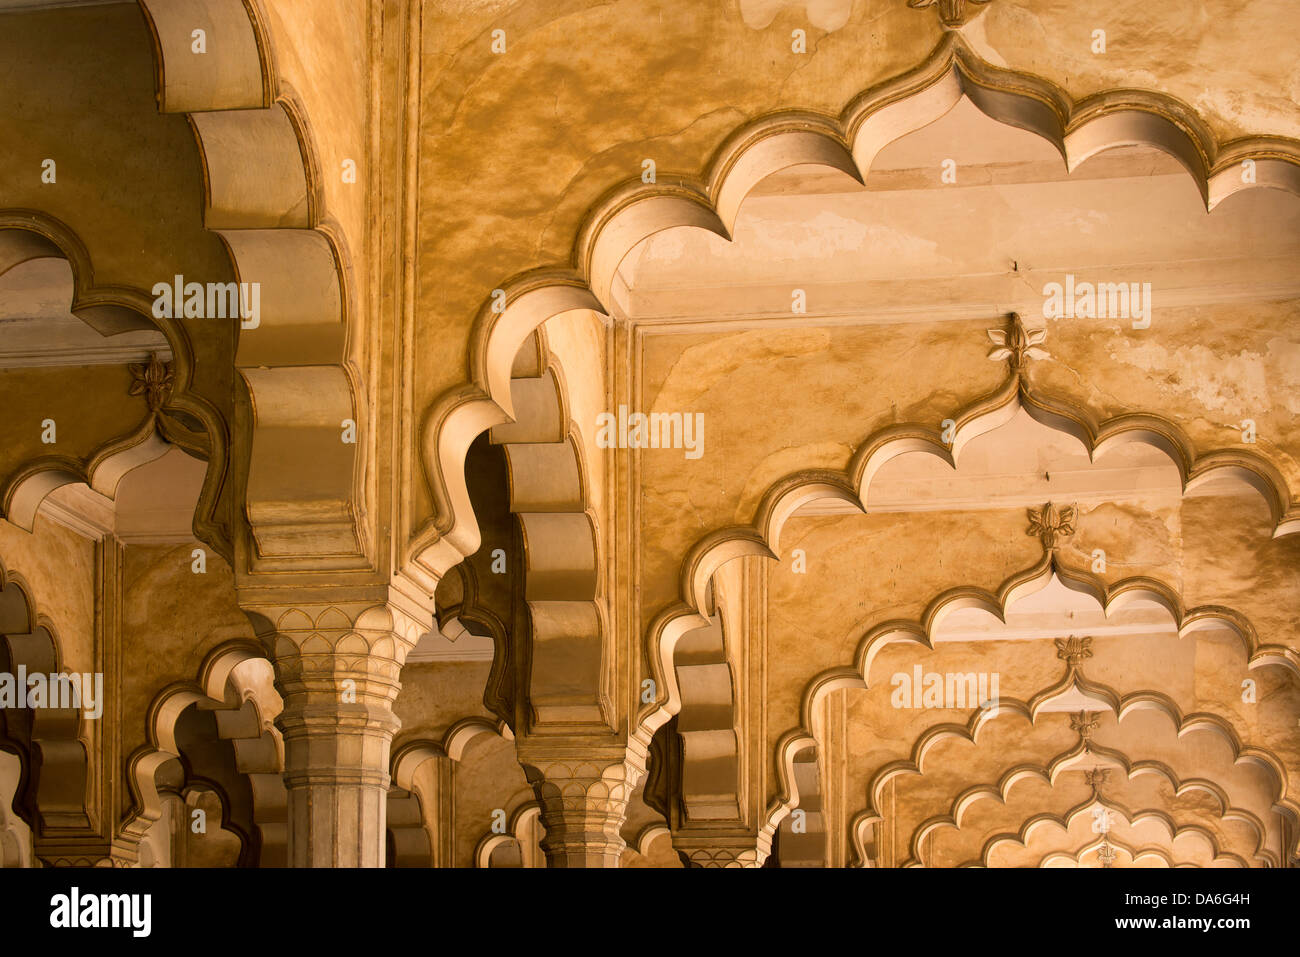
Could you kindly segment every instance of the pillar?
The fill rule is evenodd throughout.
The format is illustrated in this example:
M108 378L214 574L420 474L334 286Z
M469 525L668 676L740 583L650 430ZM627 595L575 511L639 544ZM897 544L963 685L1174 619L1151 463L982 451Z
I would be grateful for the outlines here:
M537 796L546 833L541 845L549 867L562 868L586 867L597 868L619 868L626 845L621 833L629 801L644 770L644 765L629 758L625 747L578 748L534 745L519 744L519 760Z
M391 707L400 688L400 668L419 635L417 623L389 605L362 602L316 603L265 605L247 610L274 663L284 706L277 722L284 739L287 798L289 865L296 867L384 867L386 848L386 819L391 741L400 724Z

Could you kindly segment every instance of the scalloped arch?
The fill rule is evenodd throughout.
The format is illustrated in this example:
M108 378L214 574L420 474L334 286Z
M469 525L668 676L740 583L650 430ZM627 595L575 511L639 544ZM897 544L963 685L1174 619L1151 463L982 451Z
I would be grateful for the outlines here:
M429 761L463 761L472 743L483 737L498 737L511 741L513 736L508 725L502 719L495 722L478 716L468 716L458 720L448 727L440 740L417 739L406 742L394 751L391 758L391 785L388 798L390 832L393 836L397 866L428 866L435 854L435 835L430 832L425 819L425 805L437 803L437 796L428 793L417 777L419 770ZM502 839L487 849L488 857L497 844L509 840L509 835L487 835Z
M1300 532L1300 507L1294 506L1281 473L1259 456L1221 450L1198 458L1190 440L1175 424L1151 415L1122 415L1098 425L1092 414L1061 400L1036 396L1017 373L1011 372L1004 384L952 416L958 422L950 452L936 430L920 425L890 425L866 439L844 472L806 469L778 480L761 499L750 524L719 529L698 540L681 564L680 599L656 615L646 635L647 656L659 696L638 713L634 737L643 747L681 706L681 691L672 667L672 657L681 636L708 623L700 612L708 584L723 565L750 554L776 561L783 525L804 504L829 498L865 511L871 481L885 461L906 452L929 452L955 468L959 451L972 438L1005 423L1020 407L1046 424L1082 440L1095 459L1101 443L1143 442L1171 455L1184 477L1183 488L1217 470L1238 478L1244 473L1257 479L1247 483L1265 494L1275 521L1274 537ZM1300 676L1300 661L1294 651L1277 645L1260 646L1250 625L1237 613L1214 605L1185 610L1176 591L1157 581L1136 577L1108 587L1099 577L1061 567L1046 555L1037 565L1008 580L996 595L979 588L958 589L935 600L919 625L892 622L880 628L892 628L902 637L928 644L932 627L947 613L960 607L980 607L1001 617L1010 601L1054 572L1097 599L1107 611L1139 598L1151 598L1171 612L1180 629L1200 627L1209 619L1220 620L1241 636L1252 668L1276 663ZM859 671L836 670L819 677L828 691L862 682L862 656L859 652Z
M248 777L253 796L253 820L262 835L261 866L286 866L288 837L287 794L284 783L284 744L273 722L283 706L275 686L272 666L263 649L251 640L233 639L221 643L206 655L195 681L173 683L154 696L147 713L148 743L132 754L126 763L134 807L124 816L120 835L127 844L137 848L164 809L156 777L165 765L182 755L175 736L178 719L190 706L201 703L215 709L219 739L231 741L238 770Z
M1184 716L1174 703L1162 695L1147 691L1123 695L1105 685L1092 685L1114 701L1117 724L1138 710L1155 710L1169 721L1178 739L1197 732L1210 733L1220 738L1232 752L1234 765L1250 764L1267 771L1276 785L1272 809L1295 826L1300 820L1300 803L1292 793L1292 784L1283 761L1266 749L1245 745L1232 724L1217 715L1199 713ZM1033 705L1014 699L1002 699L996 711L979 711L964 725L948 723L931 726L916 739L909 758L888 763L876 771L868 789L869 805L854 816L849 827L861 860L865 860L864 827L881 818L877 811L885 788L896 775L924 775L926 756L941 742L950 738L977 744L981 730L1006 715L1015 715L1035 725L1038 711ZM1087 751L1081 742L1041 767L1014 768L1009 780L1004 777L999 786L1008 789L1021 775L1041 772L1049 783ZM1160 772L1178 787L1176 774L1154 761L1133 762L1122 752L1096 745L1090 749L1122 764L1130 778L1140 773ZM1059 682L1035 695L1032 701L1041 702L1076 680L1073 666ZM769 822L780 819L793 805L778 800L769 808ZM1287 852L1294 855L1300 843L1300 835L1293 835ZM790 747L786 734L778 748L783 757ZM783 783L788 773L782 761L781 776Z
M541 808L537 801L523 803L512 814L507 825L507 833L503 834L488 833L482 836L476 846L473 857L475 867L481 869L491 868L491 859L494 852L513 843L522 845L525 830L534 826L540 820Z
M965 862L958 867L989 867L989 860L998 847L1004 844L1026 847L1034 832L1047 828L1055 828L1068 835L1071 825L1095 803L1090 800L1064 817L1050 814L1036 815L1026 820L1015 834L1007 832L991 836L982 849L979 862ZM1140 820L1153 820L1163 824L1168 832L1171 845L1182 837L1193 836L1205 842L1211 850L1213 864L1221 862L1235 867L1248 868L1249 863L1237 855L1224 851L1212 833L1202 826L1195 824L1179 826L1167 815L1155 809L1145 809L1134 813L1132 820L1122 809L1111 808L1125 818L1126 823L1134 825ZM1129 850L1127 845L1123 845L1125 850Z
M1127 578L1109 586L1098 576L1083 570L1061 568L1052 554L1046 554L1035 566L1010 576L995 593L972 587L951 588L931 601L919 622L892 619L867 630L857 644L853 665L827 669L809 681L801 700L801 724L783 733L777 743L776 766L781 795L768 806L766 827L773 830L800 801L793 760L803 748L816 747L815 716L818 705L829 693L846 688L869 689L870 670L880 650L894 642L912 642L932 650L931 631L949 608L980 607L1003 620L1007 605L1026 588L1058 574L1069 578L1077 589L1092 595L1107 612L1140 597L1153 600L1169 611L1183 636L1214 622L1225 625L1241 637L1250 670L1275 665L1300 678L1300 663L1295 652L1282 646L1258 644L1255 631L1246 618L1231 609L1211 605L1186 610L1174 588L1148 577ZM980 727L1003 713L1017 713L1032 722L1042 705L1068 685L1077 685L1110 701L1118 718L1145 708L1166 714L1177 728L1214 730L1232 746L1239 759L1250 760L1268 769L1279 783L1279 799L1290 801L1285 812L1300 822L1300 803L1286 797L1290 784L1284 763L1264 750L1244 747L1230 723L1214 714L1183 715L1171 698L1150 690L1122 695L1109 687L1084 680L1070 667L1059 682L1033 696L1029 703L1003 698L996 713L981 711L972 716L969 728L950 724L925 732L912 759L920 759L937 736L962 735L973 742ZM678 614L664 623L666 634L699 614Z
M1073 749L1055 757L1044 765L1017 765L1003 773L996 784L977 785L963 791L954 798L947 814L934 816L921 823L912 835L908 859L901 867L925 866L922 850L927 837L945 828L961 829L964 818L976 804L985 799L1005 804L1015 785L1034 778L1052 786L1063 763L1073 756ZM1246 824L1256 836L1255 858L1268 866L1277 866L1276 857L1264 849L1266 838L1263 823L1251 812L1233 806L1226 792L1214 782L1201 778L1180 780L1175 771L1161 762L1151 761L1133 762L1126 753L1119 752L1122 761L1128 768L1129 781L1150 773L1167 780L1177 797L1196 792L1208 793L1219 805L1216 817L1224 821L1232 820ZM853 829L854 846L859 860L866 860L866 847L861 823ZM1134 823L1138 819L1118 805L1105 799L1085 803L1100 803L1119 810Z
M1175 156L1194 179L1209 210L1234 192L1252 185L1300 194L1300 143L1284 137L1253 137L1220 144L1192 109L1166 94L1132 90L1100 93L1075 102L1064 90L1039 77L993 67L971 52L959 34L949 32L920 67L859 94L838 117L794 111L773 114L745 124L719 147L702 178L679 178L652 186L633 181L611 190L580 227L568 267L528 270L498 285L505 294L505 308L489 296L481 306L470 339L466 382L442 394L422 419L423 460L438 513L412 540L406 555L407 572L418 580L435 580L477 545L477 529L464 480L463 461L470 442L478 432L509 420L515 414L509 389L510 367L520 343L547 318L573 309L593 309L607 313L615 269L634 245L657 232L679 226L701 227L727 239L744 198L761 179L794 165L821 165L862 179L882 146L934 121L965 95L991 119L1039 134L1058 147L1070 171L1103 150L1133 144L1151 145ZM1255 182L1243 183L1237 166L1248 159L1255 163Z
M1045 855L1038 864L1039 868L1071 866L1081 867L1084 859L1087 855L1100 849L1103 842L1099 839L1087 843L1072 855L1068 852L1058 851ZM1173 858L1162 849L1152 846L1146 846L1135 848L1124 842L1112 840L1110 844L1126 853L1134 863L1146 858L1153 858L1162 862L1161 866L1166 868L1187 867L1196 866L1188 863L1175 864Z
M995 593L975 587L952 588L929 603L920 622L888 621L868 631L858 644L854 667L831 668L814 678L805 691L801 707L802 725L782 735L777 748L777 768L783 796L768 809L764 831L772 832L801 799L793 765L796 753L817 743L812 729L817 703L832 690L869 687L870 668L881 649L896 641L910 641L932 649L931 634L947 613L960 608L979 607L1004 620L1007 606L1028 591L1037 590L1054 575L1068 581L1071 587L1093 597L1106 613L1140 599L1153 601L1168 612L1183 636L1215 623L1225 625L1241 638L1250 671L1263 666L1278 666L1300 678L1300 663L1294 650L1278 645L1260 645L1249 621L1234 610L1215 605L1186 609L1175 589L1150 577L1132 577L1111 585L1087 571L1065 568L1048 552L1035 566L1010 576ZM710 620L699 611L686 610L681 602L661 613L652 623L650 634L662 637L658 647L669 663L666 673L673 677L668 700L675 694L679 709L684 698L672 663L678 641L693 630L708 627ZM1156 692L1142 692L1122 698L1113 691L1074 676L1072 669L1063 683L1075 683L1110 699L1120 715L1145 707L1165 711L1177 722L1184 721L1173 702ZM741 532L734 540L711 535L698 545L728 549L727 561L748 553L773 557L771 550ZM1189 726L1217 729L1240 754L1241 745L1230 725L1212 715L1189 717ZM1035 695L1031 703L1005 701L1003 710L1019 711L1031 719L1060 686ZM661 726L665 705L658 703L642 712L636 736ZM1285 766L1275 758L1249 748L1251 758L1267 767L1286 786ZM844 486L819 477L808 481L838 497ZM707 595L711 575L697 577L697 593ZM988 718L983 712L971 720L978 723Z
M29 799L39 818L42 811L86 815L90 758L81 734L84 718L80 708L65 709L49 707L33 709L29 739L25 743L40 753L40 773L36 780L28 779L30 752L24 762L24 778L19 784L26 789L35 788ZM20 574L9 570L0 559L0 639L4 644L5 657L12 667L25 667L32 673L54 674L62 672L63 655L56 628L50 618L38 610L31 587ZM28 821L35 831L39 830L39 820Z
M0 492L0 515L30 532L41 503L48 494L63 485L80 482L111 498L126 472L161 456L173 445L208 462L194 520L195 535L223 555L230 556L229 529L217 516L218 500L227 481L229 451L227 426L219 412L204 398L191 390L195 359L192 343L181 321L152 317L152 297L135 287L95 285L93 265L83 242L71 228L56 218L35 210L12 209L0 211L0 275L24 262L40 258L66 259L72 271L74 288L71 309L104 336L137 329L161 330L173 356L173 385L162 411L179 412L201 423L203 432L194 432L172 420L160 428L157 414L148 415L138 428L109 440L84 458L52 454L29 461Z
M360 374L348 357L350 259L344 235L325 210L314 140L302 101L275 70L268 28L256 2L236 0L139 0L153 38L160 112L187 114L199 148L204 170L204 224L226 244L238 281L260 284L260 314L256 323L241 324L235 359L249 407L231 428L247 434L237 487L252 542L235 542L248 566L286 567L307 558L327 558L338 568L368 568L368 537L361 525L364 432L368 425ZM197 24L207 31L209 53L200 58L191 55L191 32ZM340 442L341 431L350 420L359 434L355 443Z
M563 367L538 329L515 358L510 386L518 414L514 421L492 428L489 441L502 447L506 458L510 510L518 521L525 568L524 597L529 610L531 664L527 689L528 713L534 723L562 722L598 730L608 722L607 670L609 655L601 588L602 529L591 506L591 480L580 431L572 420Z

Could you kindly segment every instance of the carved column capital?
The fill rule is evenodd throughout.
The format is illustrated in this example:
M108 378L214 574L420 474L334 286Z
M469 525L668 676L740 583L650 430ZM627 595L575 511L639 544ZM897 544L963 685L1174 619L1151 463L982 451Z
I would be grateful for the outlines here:
M520 743L518 752L519 760L537 796L546 833L542 846L550 867L619 867L626 844L620 833L626 818L627 806L644 771L644 765L629 756L625 748L604 746L580 748Z
M42 840L38 838L34 842L34 855L40 866L48 868L129 868L138 866L138 860L130 848L122 848L104 841L75 842Z
M368 601L318 601L242 603L243 608L252 621L259 637L276 659L333 653L353 656L359 654L392 658L401 664L424 630L416 619L391 603Z
M383 866L385 847L385 816L391 740L401 723L391 709L400 687L400 670L422 629L412 617L386 603L341 600L246 604L245 609L273 660L285 707L277 719L285 744L285 780L288 791L290 861L295 866Z
M291 604L262 606L246 609L273 661L283 690L285 706L278 722L286 740L310 733L313 724L331 730L373 731L390 736L400 727L391 707L400 688L400 669L420 635L416 622L387 605L362 602L341 602L326 604ZM387 783L386 763L378 768ZM286 771L290 777L299 772L291 768Z
M673 846L687 867L698 868L761 868L770 854L771 838L749 833L723 832L700 828L692 828L673 835Z

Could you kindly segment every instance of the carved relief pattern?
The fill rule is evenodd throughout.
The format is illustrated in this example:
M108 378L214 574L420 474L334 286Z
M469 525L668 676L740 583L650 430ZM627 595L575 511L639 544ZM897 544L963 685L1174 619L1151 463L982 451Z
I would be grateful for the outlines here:
M1072 636L1067 638L1055 638L1058 659L1066 661L1072 667L1078 667L1082 661L1092 657L1091 644L1092 640L1089 636L1079 637Z
M114 856L78 855L66 855L42 856L38 858L44 866L54 868L127 868L133 866L130 862Z
M1081 711L1070 716L1070 728L1079 734L1082 741L1086 743L1090 741L1092 736L1099 726L1100 722L1095 712Z
M171 394L174 380L173 364L161 362L155 352L147 362L129 364L128 368L133 380L127 394L132 395L144 395L151 414L158 414Z
M773 156L788 169L796 159L865 178L873 158L901 129L910 128L933 106L950 107L962 98L1019 129L1043 134L1060 148L1068 169L1110 146L1137 143L1171 147L1200 187L1208 209L1238 188L1238 162L1260 163L1260 185L1283 185L1297 192L1300 146L1290 137L1261 137L1219 144L1215 139L1219 116L1201 123L1193 112L1165 94L1094 92L1075 103L1076 82L1059 88L1011 65L999 69L983 62L974 50L986 46L982 37L946 35L930 61L896 79L878 83L848 103L841 117L765 116L723 141L711 169L694 179L695 165L684 165L678 186L691 199L613 188L608 202L591 210L574 242L572 268L545 274L522 271L492 293L504 293L500 308L485 305L467 339L473 340L468 370L443 383L440 368L430 375L422 366L410 381L375 384L351 373L366 366L349 351L355 343L388 342L384 335L355 327L377 300L355 292L399 286L386 271L366 283L343 283L353 263L345 238L353 223L338 225L325 204L335 193L319 188L315 144L306 110L260 52L275 48L250 3L248 28L254 40L247 64L224 65L210 81L189 75L178 64L192 64L182 31L156 28L176 21L161 0L141 0L155 34L159 109L174 116L188 113L204 164L202 226L221 231L237 275L256 276L272 291L265 329L237 337L233 367L237 384L235 450L215 464L204 494L214 500L220 490L222 515L237 516L236 544L224 547L240 593L294 595L247 606L275 666L276 685L285 695L276 723L283 733L283 765L261 771L288 781L296 863L362 865L382 863L385 800L409 801L414 791L389 792L389 750L400 725L393 708L401 687L401 669L422 631L418 623L373 596L352 602L365 575L414 581L409 600L417 604L428 598L446 571L481 543L474 525L478 505L465 490L464 449L490 427L493 442L506 446L510 468L509 506L524 534L509 611L520 605L518 645L498 653L498 663L518 664L499 700L531 704L533 710L494 708L503 720L518 721L518 758L538 798L546 832L544 847L552 866L616 866L625 847L621 832L643 770L622 751L648 747L654 730L681 713L684 682L674 679L674 653L683 620L706 612L705 587L714 569L742 554L757 564L782 561L777 539L782 522L816 500L833 500L831 514L844 505L866 505L871 480L892 456L915 451L940 453L955 468L962 444L999 416L1028 415L1041 425L1059 425L1092 453L1132 440L1166 451L1186 490L1216 470L1246 475L1267 501L1274 538L1300 531L1300 505L1270 457L1245 448L1198 449L1190 435L1172 418L1133 412L1107 418L1062 394L1053 396L1032 388L1028 363L1049 359L1045 329L1027 329L1019 314L1011 313L1003 329L988 329L988 360L1008 363L1001 386L953 413L955 441L938 442L933 424L894 421L860 443L845 441L850 452L824 468L792 472L769 487L745 492L753 513L736 511L733 525L709 529L682 561L681 599L673 592L665 608L644 609L658 615L643 632L639 605L625 616L634 622L630 636L622 632L624 599L634 586L622 580L622 539L613 535L608 549L600 526L622 527L622 493L608 497L603 475L588 476L582 438L572 426L563 377L547 379L545 349L539 348L537 365L523 371L517 341L555 315L614 305L624 257L613 255L614 243L679 226L701 226L731 240L741 202ZM1003 713L1019 715L1035 726L1040 712L1049 717L1047 730L1071 738L1072 758L1088 753L1079 767L1096 798L1108 786L1113 798L1127 785L1121 768L1118 782L1109 782L1109 767L1082 768L1109 755L1128 768L1134 763L1101 745L1126 713L1162 712L1180 732L1219 731L1236 757L1244 755L1279 777L1277 807L1289 814L1281 832L1292 846L1277 853L1295 863L1296 806L1285 776L1274 773L1287 765L1262 748L1243 745L1232 722L1174 698L1170 685L1127 695L1082 680L1083 663L1093 656L1092 637L1055 638L1056 655L1066 675L1057 685L1026 701L1007 697ZM1113 596L1159 594L1181 636L1200 630L1200 619L1217 617L1218 608L1187 609L1162 583L1136 580L1111 592L1105 582L1064 568L1055 551L1077 531L1078 508L1049 503L1028 511L1028 535L1040 539L1044 554L1034 573L1082 582L1108 616ZM185 403L195 358L178 352L176 362L161 362L157 353L129 366L131 396L141 397L149 412L143 430L189 449L225 449L210 423L208 439L188 431L196 415ZM745 759L766 773L774 739L781 769L793 764L793 753L813 742L822 696L849 689L868 688L873 654L863 653L862 660L816 676L787 735L775 740L763 723L757 733L759 755L747 750ZM770 848L699 828L673 843L689 866L711 868L761 867ZM907 9L932 11L945 31L956 31L980 15L992 0L907 0ZM40 858L49 866L128 866L131 860L117 851L66 843ZM1248 663L1296 669L1294 648L1262 643L1248 626L1237 628ZM893 641L925 639L928 652L942 653L930 640L931 620L943 617L926 611L927 619L891 621L896 633L874 632L863 648L873 652ZM1018 580L995 594L982 588L959 590L967 606L1006 611L1007 596L1026 582ZM994 713L937 729L934 740L950 737L977 745L976 732L999 718ZM326 581L331 569L345 567L337 602L327 587L298 596L292 583L302 580ZM776 785L775 804L783 811L807 796L787 774ZM898 3L893 12L931 42L936 31L930 12L913 16ZM347 441L333 468L325 463L340 446L335 422L348 422L372 443ZM378 239L357 252L356 269L363 279L370 247L389 251L388 218L382 217ZM389 428L390 403L373 401L391 385L402 398L400 428ZM1096 859L1109 868L1128 847L1103 835ZM734 704L749 694L761 699L765 683L749 676L743 686L733 674ZM20 514L36 515L41 488L33 482L20 497ZM248 155L265 156L264 168L278 175L244 177ZM536 394L554 390L554 415L528 417L543 406ZM1077 374L1081 393L1106 395L1105 384ZM1078 742L1065 734L1061 711L1080 707L1080 701L1096 703L1097 710L1082 710L1066 715ZM245 741L249 752L271 731L258 727L256 736L222 737L222 741ZM1051 649L1038 639L1070 629L1035 634L1034 651L1050 665ZM94 471L79 459L61 465L73 479ZM919 748L897 768L919 772L926 750ZM639 698L634 685L649 660L650 693ZM436 759L457 761L450 731ZM640 561L641 529L632 528L632 563ZM583 699L575 705L574 674L584 669ZM431 486L410 496L411 477ZM400 461L391 477L386 470L390 451ZM1143 564L1141 556L1123 556L1116 564ZM292 293L298 289L317 301L301 304ZM1107 651L1120 656L1120 642L1108 638ZM450 607L460 612L474 607L469 599ZM872 786L867 800L878 801L883 789ZM871 806L862 820L880 820ZM389 490L398 501L388 516ZM610 486L617 486L624 473L616 470ZM259 766L241 759L240 771ZM1069 705L1039 706L1065 698ZM384 258L386 262L406 262L400 255ZM3 490L6 509L15 496ZM510 570L515 575L516 555L510 554ZM659 595L650 581L645 594ZM1112 634L1098 624L1093 633ZM981 344L966 342L971 354ZM328 473L332 481L312 483ZM397 541L414 532L415 541ZM412 339L422 345L423 330Z
M702 847L682 851L684 857L691 867L710 869L760 868L764 864L756 848L722 847Z
M1085 771L1085 779L1087 783L1093 790L1095 795L1099 795L1102 789L1106 785L1111 770L1107 768L1097 768Z
M1019 314L1013 312L1008 318L1007 329L988 329L987 334L994 347L988 354L988 358L995 361L1008 360L1011 372L1016 375L1023 375L1025 360L1047 358L1048 354L1046 350L1038 347L1045 341L1046 329L1027 330Z
M1040 509L1029 509L1027 513L1030 521L1026 534L1039 537L1042 542L1045 551L1051 551L1064 539L1073 535L1075 531L1076 506L1058 507L1049 502Z
M617 867L626 844L621 834L628 803L641 776L641 770L625 759L606 764L576 759L532 759L521 755L520 760L537 796L546 833L541 845L552 867L596 866Z
M991 0L908 0L908 7L915 9L934 8L942 25L949 30L963 26L981 12L983 7Z

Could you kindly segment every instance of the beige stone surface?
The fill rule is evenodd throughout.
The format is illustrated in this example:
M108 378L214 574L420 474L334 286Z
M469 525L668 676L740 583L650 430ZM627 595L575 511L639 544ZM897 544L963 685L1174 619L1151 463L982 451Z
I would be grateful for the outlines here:
M48 624L61 669L104 674L102 717L5 708L0 862L56 865L441 867L1295 867L1300 817L1300 332L1300 74L1285 0L1169 4L742 0L452 0L145 0L0 7L0 623L0 658L12 665L49 659ZM193 282L256 284L259 316L157 316L153 288L180 275ZM1052 314L1050 288L1104 287L1089 314ZM643 415L665 442L643 447L622 425ZM199 840L183 827L195 808L224 823Z

